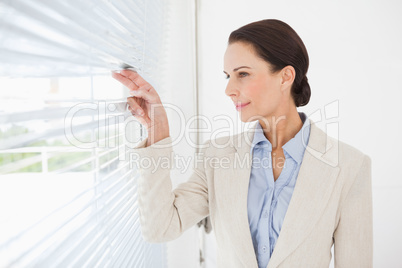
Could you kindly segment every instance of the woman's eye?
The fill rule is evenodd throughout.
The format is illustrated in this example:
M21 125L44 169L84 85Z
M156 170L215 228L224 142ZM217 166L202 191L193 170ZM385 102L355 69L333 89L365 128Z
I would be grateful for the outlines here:
M239 75L240 77L244 77L248 75L248 73L242 72L240 72Z
M229 79L230 77L231 76L227 75L226 74L225 79Z

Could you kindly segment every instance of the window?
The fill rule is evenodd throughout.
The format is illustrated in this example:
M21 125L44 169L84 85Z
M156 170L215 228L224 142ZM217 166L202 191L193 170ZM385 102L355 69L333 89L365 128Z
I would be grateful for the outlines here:
M124 1L66 1L60 0L30 1L15 0L0 2L0 98L0 236L0 266L72 267L165 267L164 245L149 244L142 240L138 215L136 189L137 171L131 168L129 158L129 147L142 139L145 133L138 122L126 111L125 99L128 91L110 77L110 70L123 68L129 66L135 68L148 80L157 86L160 81L153 74L162 71L160 62L163 57L163 43L166 24L166 4L164 0Z

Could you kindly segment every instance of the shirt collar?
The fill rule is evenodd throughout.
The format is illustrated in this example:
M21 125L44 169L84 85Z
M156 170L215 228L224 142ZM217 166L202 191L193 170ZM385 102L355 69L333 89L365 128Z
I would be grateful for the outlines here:
M304 155L305 149L308 143L310 131L310 120L304 112L298 112L299 115L303 123L302 127L296 135L285 144L282 147L284 151L285 155L287 154L295 160L299 165L302 161L303 155ZM251 154L254 148L264 148L267 152L272 152L272 145L269 140L265 136L262 127L258 120L256 125L254 137L251 145L250 154Z

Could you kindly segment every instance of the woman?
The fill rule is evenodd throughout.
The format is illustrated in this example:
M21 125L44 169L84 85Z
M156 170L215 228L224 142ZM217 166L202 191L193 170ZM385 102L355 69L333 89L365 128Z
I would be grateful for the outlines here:
M306 114L297 111L296 107L306 105L310 97L310 89L306 75L309 63L307 51L301 39L291 27L282 21L270 19L248 24L231 33L224 59L224 71L229 81L225 92L234 102L243 122L257 121L253 128L239 134L205 142L190 178L172 191L169 168L156 165L158 158L172 160L172 144L166 113L154 88L136 73L126 70L112 76L129 88L133 97L127 98L133 115L148 129L148 137L133 150L143 159L149 159L147 168L139 165L141 176L138 189L140 214L143 235L149 242L163 242L177 238L183 232L209 215L217 239L219 267L328 267L331 259L331 248L334 243L335 267L372 267L372 223L371 158L351 146L326 135ZM155 107L151 118L151 106ZM265 159L270 165L263 165Z

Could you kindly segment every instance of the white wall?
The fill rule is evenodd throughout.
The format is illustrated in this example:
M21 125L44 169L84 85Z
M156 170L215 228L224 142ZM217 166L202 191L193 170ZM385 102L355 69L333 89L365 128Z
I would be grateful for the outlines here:
M170 9L169 22L167 35L166 52L167 57L164 63L165 71L162 75L165 82L160 85L160 92L168 92L168 95L161 96L162 101L167 110L168 114L170 134L173 140L179 140L179 143L173 147L175 153L187 159L193 157L195 150L188 144L186 140L180 137L180 133L184 122L180 118L179 114L184 115L187 119L195 114L195 96L194 77L195 67L194 40L193 36L194 32L194 7L192 1L180 0L170 1ZM187 267L192 268L199 267L199 255L198 234L199 228L195 226L185 232L177 239L167 243L167 251L168 267ZM187 180L190 175L191 169L172 169L172 185L174 189L178 184ZM170 106L179 107L179 113L175 112ZM193 135L191 140L196 141Z
M228 0L201 0L199 4L199 65L201 113L212 120L215 115L230 115L236 123L240 123L231 101L224 92L227 81L223 78L223 56L230 32L247 23L261 19L272 18L283 20L296 30L304 42L310 56L310 67L307 74L312 91L312 96L309 105L298 109L309 115L317 111L322 113L325 106L337 107L338 118L325 120L324 113L322 122L318 122L318 126L325 130L325 123L336 122L339 129L330 134L368 154L372 158L374 215L374 267L398 268L402 266L400 255L402 251L402 208L402 172L398 165L402 143L400 138L402 107L402 84L400 80L402 68L402 19L401 15L402 3L397 1L322 1L314 0L306 1L290 0L286 1ZM214 267L215 239L209 234L206 240L208 267ZM228 126L221 122L213 122L213 129ZM202 140L209 138L210 133L205 133Z

